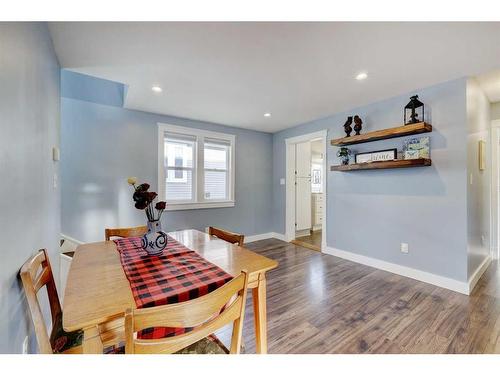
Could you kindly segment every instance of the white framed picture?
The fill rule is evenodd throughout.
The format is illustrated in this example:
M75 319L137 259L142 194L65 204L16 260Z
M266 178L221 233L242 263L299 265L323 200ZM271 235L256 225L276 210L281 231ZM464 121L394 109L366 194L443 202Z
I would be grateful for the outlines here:
M411 138L404 141L403 148L403 154L405 159L420 159L418 158L430 159L430 137L426 136L425 137Z
M355 155L355 164L363 163L394 160L397 158L397 150L395 147L394 149L380 150L371 152L359 153Z

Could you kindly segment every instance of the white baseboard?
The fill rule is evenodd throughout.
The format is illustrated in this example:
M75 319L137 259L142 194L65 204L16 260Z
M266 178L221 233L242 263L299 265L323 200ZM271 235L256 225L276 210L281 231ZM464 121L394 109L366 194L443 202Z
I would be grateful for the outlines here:
M400 265L354 253L330 247L324 247L323 253L335 256L358 263L403 276L424 282L461 293L467 295L470 293L470 282L461 282L461 281L434 274L424 271Z
M272 238L274 238L282 241L286 241L285 236L285 235L280 233L272 232Z
M269 233L256 234L258 235L245 236L245 243L257 241L272 238L278 239L284 241L286 237L282 234L274 232L267 232ZM60 237L68 241L78 245L84 244L84 242L78 240L64 234L60 234ZM208 232L208 227L206 231Z
M491 246L490 252L491 260L497 260L498 258L498 248L495 246Z
M60 236L61 238L70 242L72 242L78 245L84 244L84 242L78 240L66 235L61 233Z
M487 256L473 274L469 279L468 281L469 289L469 294L472 292L475 286L479 280L490 264L492 260L490 256Z
M304 230L299 230L295 232L295 236L296 238L298 237L309 236L311 233L311 229L306 229Z
M279 233L273 232L267 232L269 233L256 234L258 235L245 236L245 243L248 243L261 240L272 238L278 239L283 241L285 240L284 235Z

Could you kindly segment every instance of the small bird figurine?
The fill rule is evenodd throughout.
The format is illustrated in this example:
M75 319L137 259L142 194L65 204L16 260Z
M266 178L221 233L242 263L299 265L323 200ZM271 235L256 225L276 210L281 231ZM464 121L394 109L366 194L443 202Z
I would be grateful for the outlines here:
M349 138L352 131L353 130L351 126L353 119L352 115L351 117L350 115L347 119L346 123L344 125L344 130L347 135L345 136Z
M354 118L354 122L355 124L354 129L356 133L354 134L359 135L362 128L362 122L361 118L357 115L355 115Z

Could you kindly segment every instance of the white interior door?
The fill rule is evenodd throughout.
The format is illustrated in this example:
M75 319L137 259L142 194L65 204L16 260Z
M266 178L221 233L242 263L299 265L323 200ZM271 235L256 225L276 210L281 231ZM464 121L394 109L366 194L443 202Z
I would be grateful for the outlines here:
M296 176L295 180L296 184L296 230L304 230L312 228L311 211L311 202L312 198L311 191L311 143L308 141L306 142L296 144Z
M308 142L298 143L296 145L296 176L299 178L311 178L311 142L307 141Z

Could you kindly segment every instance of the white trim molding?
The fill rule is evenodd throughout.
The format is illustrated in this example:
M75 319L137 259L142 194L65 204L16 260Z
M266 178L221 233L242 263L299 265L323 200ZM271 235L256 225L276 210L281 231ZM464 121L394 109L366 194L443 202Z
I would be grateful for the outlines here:
M487 256L469 279L468 281L469 291L468 295L469 294L471 293L479 280L488 267L491 263L492 260L490 256Z
M424 271L373 258L358 254L330 247L325 247L323 251L326 254L336 256L344 259L375 268L427 283L464 294L469 295L472 289L470 287L470 282L464 282L450 278L434 274Z
M203 209L214 208L235 207L235 201L210 201L212 202L196 203L170 203L172 204L167 203L167 207L164 211L175 211L184 210Z
M60 236L61 238L70 242L73 242L74 244L81 245L85 243L81 241L66 235L61 233Z
M323 164L322 189L324 198L323 205L322 236L321 245L324 249L326 244L327 212L327 202L328 198L327 189L327 142L328 130L324 129L319 131L285 139L285 200L285 233L284 240L289 242L295 239L295 151L295 144L320 139L322 140Z
M498 260L498 247L494 246L492 246L490 251L491 259L492 260Z
M491 187L490 234L491 254L492 259L499 259L500 233L500 213L498 208L500 204L499 193L500 195L500 165L498 161L500 154L499 144L500 138L500 120L493 120L491 123L490 141L491 145L491 180L490 178Z
M236 135L232 134L209 131L202 129L180 126L163 123L157 123L158 127L158 191L160 200L167 200L167 206L166 211L218 208L235 206L235 172ZM164 163L165 132L181 136L190 136L194 138L193 161L193 168L182 168L192 170L192 196L190 200L182 201L174 201L166 199L165 168ZM228 152L227 169L228 176L227 181L227 185L228 199L222 200L214 200L206 199L204 195L204 184L205 172L204 159L205 139L212 139L226 141L230 146L230 151Z
M255 235L245 236L245 243L248 243L261 240L268 239L272 238L280 240L285 241L285 236L282 234L274 232L270 232L268 233L264 233Z

